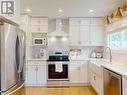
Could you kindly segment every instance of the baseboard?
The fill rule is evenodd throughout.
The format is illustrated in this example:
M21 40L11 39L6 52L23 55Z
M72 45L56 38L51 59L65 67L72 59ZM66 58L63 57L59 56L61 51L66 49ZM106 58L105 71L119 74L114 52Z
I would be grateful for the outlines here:
M25 84L25 87L64 87L68 86L66 87L71 86L91 86L90 83L68 83L64 82L59 84L59 83L54 82L50 82L46 84Z
M90 86L90 83L70 83L70 86Z

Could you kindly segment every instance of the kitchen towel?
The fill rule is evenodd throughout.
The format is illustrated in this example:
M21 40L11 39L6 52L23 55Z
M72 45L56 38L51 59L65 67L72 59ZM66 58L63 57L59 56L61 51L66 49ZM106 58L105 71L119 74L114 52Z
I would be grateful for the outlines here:
M55 65L55 72L63 72L63 63L61 62L56 62Z

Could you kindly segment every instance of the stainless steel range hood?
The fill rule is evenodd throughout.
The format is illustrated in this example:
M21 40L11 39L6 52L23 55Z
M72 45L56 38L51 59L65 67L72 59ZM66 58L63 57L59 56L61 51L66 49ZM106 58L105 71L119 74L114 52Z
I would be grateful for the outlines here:
M63 26L61 18L57 18L56 21L56 30L48 34L49 37L67 37L69 35L63 31L62 28Z

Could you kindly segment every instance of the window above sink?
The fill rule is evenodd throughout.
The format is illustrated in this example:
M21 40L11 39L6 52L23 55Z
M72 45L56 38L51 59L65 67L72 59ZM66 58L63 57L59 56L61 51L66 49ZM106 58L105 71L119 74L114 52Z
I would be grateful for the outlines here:
M111 48L112 49L126 50L127 50L127 29L124 29L124 30L116 32L112 32L107 34L107 46Z

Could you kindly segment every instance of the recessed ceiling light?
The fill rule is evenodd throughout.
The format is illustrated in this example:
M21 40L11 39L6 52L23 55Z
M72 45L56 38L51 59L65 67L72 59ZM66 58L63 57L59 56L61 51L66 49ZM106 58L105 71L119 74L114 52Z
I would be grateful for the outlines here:
M95 11L92 9L90 9L89 12L92 13Z
M27 12L31 12L31 9L27 8L26 10Z
M64 11L61 9L59 9L58 12L62 13Z

